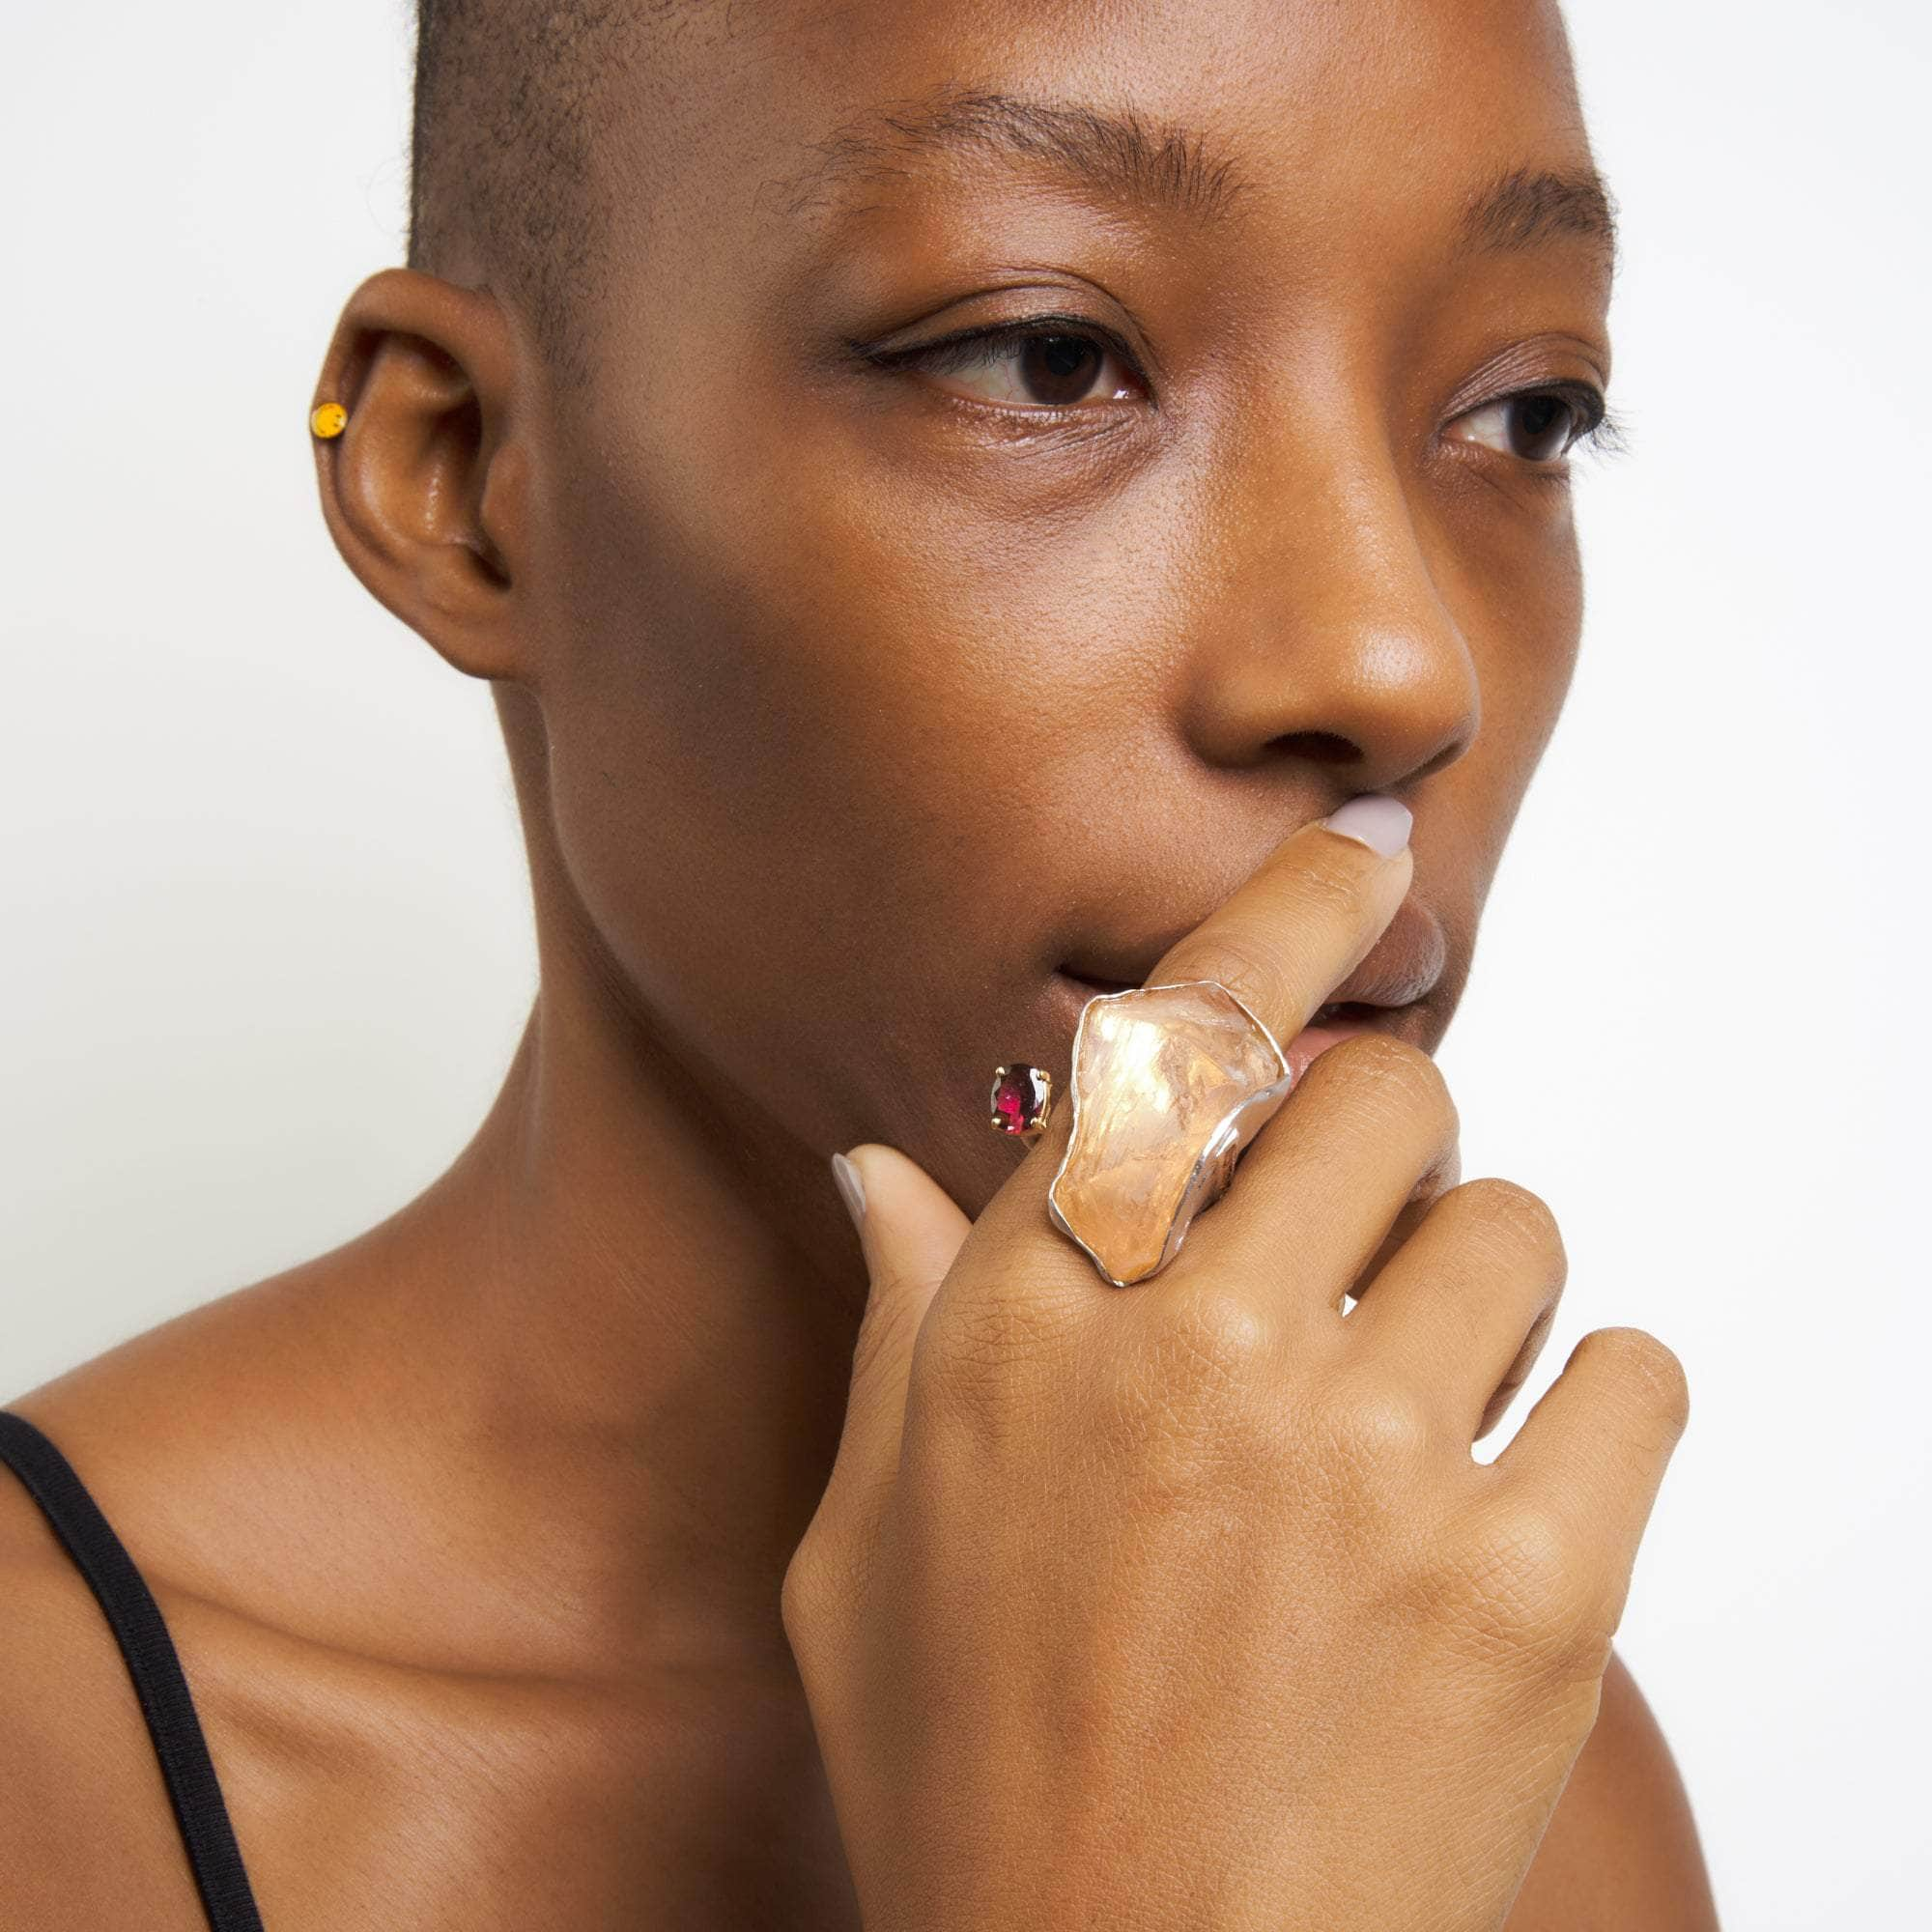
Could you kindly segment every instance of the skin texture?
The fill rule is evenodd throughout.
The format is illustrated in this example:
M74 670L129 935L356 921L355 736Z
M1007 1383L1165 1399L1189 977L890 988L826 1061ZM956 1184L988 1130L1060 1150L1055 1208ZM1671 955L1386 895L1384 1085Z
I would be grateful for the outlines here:
M1469 434L1471 410L1524 387L1608 380L1607 272L1588 239L1455 260L1463 196L1505 168L1588 162L1558 18L1531 4L875 5L728 9L603 158L669 185L619 237L589 393L554 394L518 316L482 291L487 264L375 274L347 304L311 398L348 404L348 430L316 450L324 516L360 580L462 672L494 680L528 836L543 985L497 1105L443 1178L357 1240L150 1332L13 1403L66 1448L149 1577L187 1667L270 1926L854 1926L857 1915L778 1596L837 1451L867 1273L826 1157L864 1139L901 1147L976 1216L1017 1158L983 1123L991 1066L1021 1057L1064 1069L1071 1036L1052 969L1149 961L1232 892L1288 830L1361 790L1394 790L1416 813L1405 942L1443 969L1404 1025L1435 1046L1467 979L1484 895L1572 676L1582 606L1569 490ZM0 1483L0 1554L10 1616L0 1775L31 1800L0 1820L0 1915L49 1927L201 1923L133 1696L92 1601L16 1485ZM786 197L831 129L957 76L1021 93L1092 99L1211 130L1254 185L1217 231L1097 202L1028 168L920 164L796 214ZM1715 1924L1691 1819L1659 1727L1615 1659L1598 1719L1509 1922L1513 1931ZM850 352L1043 314L1082 316L1146 358L1051 419L980 403L1011 373L879 369Z
M1064 1111L974 1223L897 1149L855 1148L871 1288L838 1464L781 1594L868 1932L1091 1925L1218 1932L1372 1925L1378 1932L1493 1932L1505 1923L1593 1723L1642 1522L1690 1407L1682 1364L1642 1329L1592 1329L1492 1463L1469 1453L1539 1350L1568 1267L1548 1205L1496 1176L1454 1184L1460 1119L1435 1061L1408 1042L1372 1029L1322 1051L1241 1162L1238 1190L1193 1227L1171 1273L1117 1293L1048 1222L1048 1190L1072 1149ZM1151 984L1220 980L1280 1037L1293 1036L1378 939L1412 882L1412 856L1336 834L1377 797L1293 831L1251 879L1152 968Z

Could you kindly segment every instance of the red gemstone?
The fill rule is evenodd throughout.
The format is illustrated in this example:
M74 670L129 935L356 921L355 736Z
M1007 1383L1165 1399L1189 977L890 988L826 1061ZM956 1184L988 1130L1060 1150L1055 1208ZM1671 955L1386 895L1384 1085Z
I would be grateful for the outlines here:
M1002 1068L995 1080L992 1092L992 1123L1001 1130L1009 1133L1024 1133L1041 1122L1050 1091L1049 1079L1044 1070L1028 1065Z

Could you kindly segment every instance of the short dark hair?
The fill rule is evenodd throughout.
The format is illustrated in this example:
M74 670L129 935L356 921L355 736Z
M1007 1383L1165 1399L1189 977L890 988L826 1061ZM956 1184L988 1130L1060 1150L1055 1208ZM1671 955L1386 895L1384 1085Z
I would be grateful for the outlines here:
M614 104L635 90L639 59L660 36L701 9L702 0L417 0L407 266L486 286L517 306L560 384L580 389L588 379L586 316L603 289L605 207L590 156Z

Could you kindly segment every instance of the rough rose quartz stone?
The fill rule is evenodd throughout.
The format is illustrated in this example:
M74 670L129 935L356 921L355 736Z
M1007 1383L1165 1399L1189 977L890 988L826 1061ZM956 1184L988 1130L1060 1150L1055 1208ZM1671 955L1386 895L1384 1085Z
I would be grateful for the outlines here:
M1156 1273L1178 1252L1190 1220L1224 1189L1238 1153L1286 1097L1293 1076L1278 1046L1259 1020L1217 981L1206 980L1130 989L1088 1000L1076 1033L1070 1082L1072 1127L1065 1157L1049 1190L1049 1213L1117 1287Z

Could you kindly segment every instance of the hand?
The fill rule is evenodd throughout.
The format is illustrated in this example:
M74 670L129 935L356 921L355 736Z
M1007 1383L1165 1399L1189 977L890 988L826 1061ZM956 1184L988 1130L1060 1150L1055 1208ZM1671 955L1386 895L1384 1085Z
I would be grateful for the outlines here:
M842 1439L825 1496L786 1573L781 1601L868 1932L1001 1932L1065 1927L1492 1932L1506 1917L1594 1719L1639 1538L1689 1410L1682 1366L1662 1343L1634 1327L1593 1330L1492 1464L1470 1456L1535 1361L1562 1289L1566 1257L1548 1208L1504 1179L1457 1180L1457 1114L1432 1059L1386 1035L1344 1038L1316 1060L1161 1274L1118 1290L1049 1222L1045 1199L1070 1125L1065 1104L975 1224L896 1150L859 1147L870 1287ZM1318 824L1300 828L1148 981L1218 978L1288 1040L1370 950L1406 893L1412 867Z

